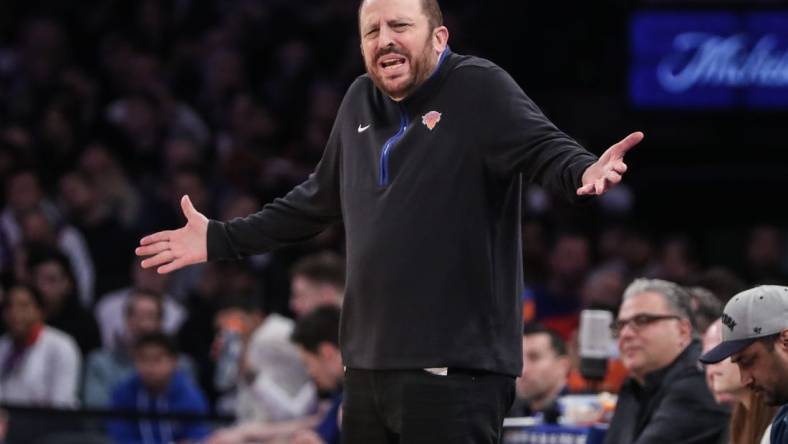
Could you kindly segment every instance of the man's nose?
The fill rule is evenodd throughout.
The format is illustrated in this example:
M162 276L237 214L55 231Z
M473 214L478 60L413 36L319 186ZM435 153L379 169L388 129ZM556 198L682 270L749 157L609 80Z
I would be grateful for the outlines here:
M748 387L754 382L754 380L750 372L748 371L742 371L740 368L740 381L743 386Z
M628 338L634 336L635 332L631 322L629 322L625 324L621 328L618 333L619 338Z
M394 34L392 30L387 26L382 26L378 34L378 47L382 49L389 47L394 45Z

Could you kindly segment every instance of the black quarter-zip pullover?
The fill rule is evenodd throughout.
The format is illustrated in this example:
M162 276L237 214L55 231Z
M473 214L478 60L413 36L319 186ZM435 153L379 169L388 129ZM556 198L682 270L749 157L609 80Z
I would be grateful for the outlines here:
M455 367L518 375L521 369L522 277L520 229L522 180L533 181L568 199L575 199L583 172L597 158L555 127L504 70L484 59L452 53L447 48L432 76L408 97L397 103L376 88L367 74L356 79L344 97L320 163L306 181L255 214L228 222L210 221L208 232L208 259L237 258L312 238L331 224L343 220L346 229L347 275L340 336L343 359L347 367L365 369L408 369L434 367Z

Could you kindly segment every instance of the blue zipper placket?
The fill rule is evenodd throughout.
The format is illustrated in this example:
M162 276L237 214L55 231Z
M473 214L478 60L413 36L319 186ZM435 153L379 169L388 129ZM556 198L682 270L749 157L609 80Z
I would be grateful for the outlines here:
M384 187L388 185L389 181L388 160L390 151L393 146L404 134L410 122L406 111L402 103L398 103L400 111L400 126L398 132L393 136L387 140L382 149L380 161L380 171L379 186ZM447 47L440 56L437 65L428 79L431 79L438 71L450 49Z
M398 132L393 136L387 140L383 147L381 155L380 166L380 173L379 184L382 188L388 185L388 160L390 151L392 147L404 134L407 128L409 121L407 114L402 104L398 104L400 109L400 126Z

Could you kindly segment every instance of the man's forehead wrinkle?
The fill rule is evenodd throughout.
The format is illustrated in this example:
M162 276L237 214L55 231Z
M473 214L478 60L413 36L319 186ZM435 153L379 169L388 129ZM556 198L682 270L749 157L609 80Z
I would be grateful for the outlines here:
M362 26L368 27L379 24L381 22L385 22L389 24L399 22L415 22L415 18L408 15L398 15L393 17L387 18L380 17L379 15L374 15L363 20Z

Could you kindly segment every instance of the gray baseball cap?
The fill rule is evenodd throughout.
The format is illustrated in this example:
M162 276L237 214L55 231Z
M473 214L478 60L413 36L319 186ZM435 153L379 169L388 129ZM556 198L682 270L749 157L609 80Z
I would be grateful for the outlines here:
M718 345L700 357L700 361L707 364L718 362L742 350L759 338L777 334L788 327L788 287L771 285L763 285L739 293L732 297L725 307L721 318L722 326L722 342Z

